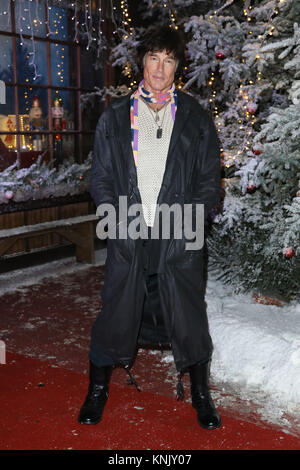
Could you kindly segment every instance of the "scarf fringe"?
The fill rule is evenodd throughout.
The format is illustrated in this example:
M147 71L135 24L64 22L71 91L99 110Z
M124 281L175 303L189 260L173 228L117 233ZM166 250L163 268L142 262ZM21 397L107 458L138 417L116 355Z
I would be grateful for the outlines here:
M184 373L182 370L178 375L178 381L176 387L177 397L177 401L184 401L184 396L185 396L183 383L182 382L182 378L184 374ZM141 390L138 385L138 384L132 375L128 367L125 367L130 379L128 385L135 385L136 388L138 392L141 392Z
M128 384L129 385L135 385L136 388L140 393L141 391L139 387L138 384L132 375L128 367L125 367L126 370L129 376L130 380Z

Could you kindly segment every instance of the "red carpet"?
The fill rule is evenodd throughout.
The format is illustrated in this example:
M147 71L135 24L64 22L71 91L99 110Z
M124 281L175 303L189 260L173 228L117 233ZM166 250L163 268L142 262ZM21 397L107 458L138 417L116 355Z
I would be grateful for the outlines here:
M7 352L5 365L0 365L0 392L1 408L0 431L0 450L142 450L147 449L163 451L172 450L289 450L300 449L299 428L288 434L277 426L270 426L264 423L254 404L227 393L221 383L221 388L213 387L214 397L223 421L223 427L213 431L204 430L198 425L196 414L189 401L189 377L184 377L186 402L177 402L174 397L176 374L173 362L163 361L160 352L140 350L135 361L132 373L142 391L138 392L135 387L126 384L128 377L124 370L116 369L112 377L109 400L105 408L102 422L95 426L86 426L77 424L77 415L87 392L88 380L87 373L90 330L101 306L99 294L103 280L103 267L95 266L79 269L76 264L72 272L57 272L55 276L47 279L36 279L32 285L1 295L0 340L5 343Z
M138 392L134 386L112 384L109 399L106 406L102 421L96 426L88 426L77 424L77 415L87 390L88 381L87 376L44 362L17 354L7 353L7 364L0 366L1 391L0 396L1 404L0 449L5 450L163 450L293 450L299 449L299 439L285 433L255 425L226 415L221 409L223 425L220 429L212 431L203 430L197 423L196 414L189 403L177 401L170 397L145 391Z

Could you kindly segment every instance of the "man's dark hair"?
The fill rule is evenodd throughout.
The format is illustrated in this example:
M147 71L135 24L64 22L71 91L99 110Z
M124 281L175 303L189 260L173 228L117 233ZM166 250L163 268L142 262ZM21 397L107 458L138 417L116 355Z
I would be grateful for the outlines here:
M176 77L180 76L185 59L185 42L183 34L178 30L166 25L153 27L148 30L137 48L137 60L140 71L143 69L143 59L147 52L161 52L165 49L168 54L172 53L178 62L178 65L176 71Z

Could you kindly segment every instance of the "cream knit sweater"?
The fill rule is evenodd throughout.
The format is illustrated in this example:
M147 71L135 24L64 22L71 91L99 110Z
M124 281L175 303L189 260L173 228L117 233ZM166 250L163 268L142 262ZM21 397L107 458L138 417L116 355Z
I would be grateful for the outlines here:
M162 183L169 146L173 125L173 121L171 113L171 104L169 103L158 112L159 119L159 123L162 128L162 137L158 139L156 135L158 127L155 121L155 112L149 108L147 104L140 99L138 109L138 123L139 127L138 140L137 172L138 186L141 195L144 218L147 226L153 226L154 222L157 199Z

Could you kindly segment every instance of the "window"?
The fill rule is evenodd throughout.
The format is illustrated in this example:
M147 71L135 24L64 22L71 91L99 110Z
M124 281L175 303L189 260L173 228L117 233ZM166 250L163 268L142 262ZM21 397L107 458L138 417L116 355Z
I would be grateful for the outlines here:
M80 20L85 12L78 7L76 11L62 1L48 0L0 0L0 78L5 99L0 102L0 172L16 161L20 167L28 167L42 154L45 161L55 159L58 164L70 161L83 162L92 148L95 126L102 109L101 103L96 103L92 113L83 116L80 101L82 93L91 92L95 86L104 87L104 70L100 68L96 70L93 66L94 52L86 47L87 39L84 35L78 35L78 42L74 40L76 34L74 18ZM95 15L99 6L97 0L88 0Z

